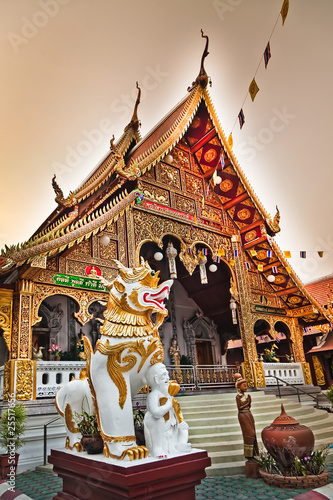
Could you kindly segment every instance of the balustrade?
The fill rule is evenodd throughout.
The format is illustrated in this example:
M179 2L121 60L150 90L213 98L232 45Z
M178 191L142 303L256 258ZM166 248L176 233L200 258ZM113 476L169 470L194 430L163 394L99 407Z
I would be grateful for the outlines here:
M178 366L166 365L171 380L176 380L179 384L182 390L191 390L207 388L211 388L234 387L234 374L240 371L240 367L235 365L182 365ZM73 378L79 379L80 370L85 366L85 361L37 361L36 380L36 398L53 398L59 389ZM276 381L275 376L291 384L304 385L304 377L301 363L263 363L266 385L269 386L276 385ZM4 371L4 367L0 366L0 400L3 400Z
M291 384L296 384L304 385L304 376L302 367L302 363L263 363L263 369L264 369L266 385L269 386L275 385L278 383L274 377L275 376ZM287 385L281 382L280 385Z

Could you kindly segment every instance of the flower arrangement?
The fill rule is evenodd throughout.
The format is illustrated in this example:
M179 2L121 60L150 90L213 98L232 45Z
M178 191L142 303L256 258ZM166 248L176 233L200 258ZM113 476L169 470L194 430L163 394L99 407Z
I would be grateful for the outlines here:
M141 406L140 406L139 402L136 402L136 406L133 408L133 412L134 426L138 428L143 428L143 423L145 412L145 408Z
M49 347L48 352L50 352L55 356L60 356L62 352L62 348L57 344L51 344L50 349Z
M329 445L319 450L314 451L308 456L301 459L296 456L290 469L286 469L280 464L268 453L261 450L259 456L255 458L259 464L259 468L270 474L298 477L302 476L305 477L311 475L318 475L325 471L326 460L329 450Z
M271 349L266 348L263 355L266 362L279 362L279 360L276 356L276 349L278 349L278 345L277 347L276 344L273 344L271 348Z
M89 414L84 410L80 413L75 412L74 416L74 420L77 427L79 431L82 435L90 435L93 437L99 434L99 430L98 427L96 414Z

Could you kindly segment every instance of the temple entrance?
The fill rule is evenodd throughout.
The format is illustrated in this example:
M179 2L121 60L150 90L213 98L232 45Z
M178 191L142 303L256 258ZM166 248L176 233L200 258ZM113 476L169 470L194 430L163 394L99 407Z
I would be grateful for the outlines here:
M148 262L152 269L160 272L160 280L165 281L173 277L174 281L167 306L170 314L159 333L165 348L165 364L171 363L168 353L172 337L176 336L180 350L180 357L184 356L188 358L186 364L220 364L229 338L239 337L238 325L233 323L230 305L231 272L226 263L221 259L215 264L210 248L203 242L192 244L192 248L186 247L184 242L170 234L163 237L163 248L158 247L155 242L145 242L140 249L140 255ZM199 255L205 255L204 263L200 265Z
M212 349L211 342L207 341L197 341L195 346L196 350L196 354L197 364L200 365L212 365L213 363Z

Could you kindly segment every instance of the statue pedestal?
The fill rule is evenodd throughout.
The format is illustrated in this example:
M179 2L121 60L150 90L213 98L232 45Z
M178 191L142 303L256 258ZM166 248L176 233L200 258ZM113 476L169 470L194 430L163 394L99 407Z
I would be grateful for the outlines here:
M101 455L87 456L86 452L78 453L67 450L52 450L48 460L54 467L54 471L63 481L63 491L57 493L53 500L106 500L121 500L125 499L140 500L146 499L153 500L195 500L195 488L206 475L205 470L211 463L206 451L193 449L191 453L174 456L170 458L161 460L149 458L127 462L106 459Z
M259 469L259 465L257 462L251 461L246 461L245 464L245 474L247 478L257 479L260 478Z

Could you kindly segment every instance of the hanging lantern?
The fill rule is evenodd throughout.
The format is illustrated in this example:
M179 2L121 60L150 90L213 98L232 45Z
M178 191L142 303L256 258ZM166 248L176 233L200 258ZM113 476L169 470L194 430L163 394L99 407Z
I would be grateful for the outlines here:
M166 251L166 255L167 257L169 262L169 266L170 276L172 279L176 279L177 277L176 261L175 261L177 254L178 254L177 249L175 249L172 243L173 242L169 242Z
M275 281L275 276L273 275L269 275L267 278L268 281L272 283Z
M208 282L206 270L207 257L204 255L203 255L199 257L199 267L201 282L203 284L208 284Z
M237 307L236 301L232 298L230 300L230 307L232 314L232 318L233 324L237 324L237 317L236 313Z
M217 267L216 264L211 264L209 267L209 271L213 273L217 271Z
M161 261L163 258L163 253L158 251L159 252L155 252L154 255L154 259L157 261Z
M110 242L110 237L106 235L102 235L99 239L100 243L104 246L107 246Z
M219 184L223 181L222 180L221 176L218 176L218 174L215 178L215 184Z

